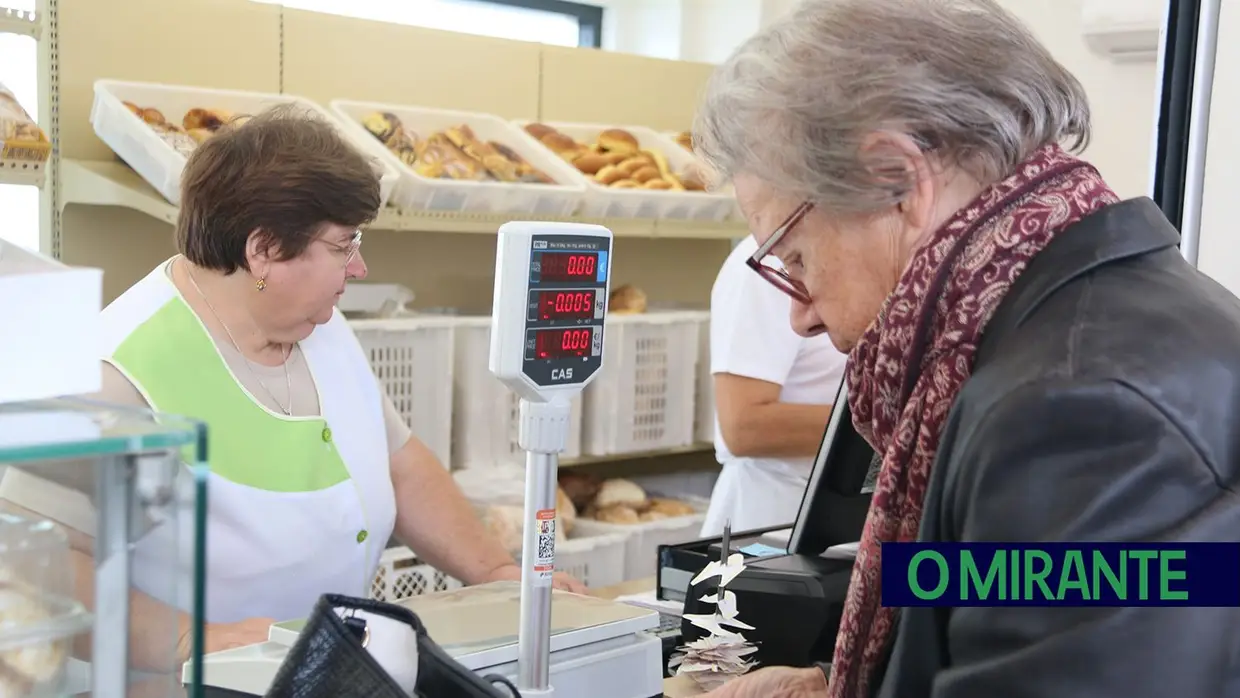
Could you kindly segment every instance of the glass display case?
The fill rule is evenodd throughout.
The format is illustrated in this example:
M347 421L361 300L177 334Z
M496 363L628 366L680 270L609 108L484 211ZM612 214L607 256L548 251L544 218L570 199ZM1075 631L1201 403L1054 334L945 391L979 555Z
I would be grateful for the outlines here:
M206 426L192 420L84 400L67 398L0 405L0 667L0 695L5 698L57 696L137 697L202 696L201 686L181 686L180 666L187 660L200 668L205 600L203 572L205 568Z

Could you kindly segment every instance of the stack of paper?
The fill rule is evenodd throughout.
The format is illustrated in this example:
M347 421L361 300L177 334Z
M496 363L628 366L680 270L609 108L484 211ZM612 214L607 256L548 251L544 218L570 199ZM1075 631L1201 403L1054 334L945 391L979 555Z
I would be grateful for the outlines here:
M720 578L719 593L701 597L702 603L715 604L715 614L686 614L684 618L707 632L706 636L678 648L681 653L671 659L668 666L676 669L676 674L688 676L704 691L709 691L750 670L755 664L746 658L757 650L738 630L752 630L754 627L739 620L735 594L725 589L727 583L736 577L744 568L742 554L732 554L725 563L711 562L692 581L693 586L716 575Z

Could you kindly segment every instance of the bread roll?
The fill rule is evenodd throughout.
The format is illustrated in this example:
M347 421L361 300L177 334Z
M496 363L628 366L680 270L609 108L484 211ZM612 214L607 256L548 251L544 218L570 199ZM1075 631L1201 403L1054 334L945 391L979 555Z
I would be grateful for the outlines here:
M577 518L578 514L577 510L573 502L562 488L557 487L557 500L556 504L557 516L562 522L565 535L571 532Z
M144 120L142 121L150 125L162 125L167 123L167 122L164 116L159 110L152 108L144 108L140 110L139 116Z
M511 552L521 551L523 541L524 513L523 507L511 505L493 505L486 508L482 517L484 525L490 534L496 538L505 549ZM556 536L556 545L567 542L566 532L567 525L565 519L557 515Z
M640 522L640 516L634 508L623 505L615 505L596 510L594 516L595 519L601 522L617 524L635 524Z
M675 142L687 150L691 152L693 151L693 145L692 134L689 132L680 132L674 137Z
M633 153L638 151L640 147L638 140L630 133L621 129L609 129L600 133L597 140L600 146L610 152L625 153Z
M656 179L661 179L661 174L657 167L650 165L645 165L631 173L631 178L639 183L645 184Z
M543 136L540 140L543 144L557 154L571 162L583 153L583 148L575 141L571 138L559 132L551 132Z
M611 188L616 189L636 189L641 188L642 185L632 179L622 179L611 184Z
M629 480L620 478L615 478L604 481L594 501L594 507L601 509L621 505L630 507L636 510L644 508L647 504L647 496L644 490L635 483Z
M608 161L603 155L595 153L587 153L574 160L572 164L580 171L585 174L594 175L608 165Z
M644 522L663 520L671 517L668 515L658 511L652 509L639 513L639 521Z
M604 185L609 185L626 178L626 175L616 166L612 165L608 165L597 172L595 176L596 181Z
M206 129L214 132L232 120L233 114L227 110L217 109L192 108L183 117L182 125L188 132L197 129Z
M540 123L528 123L524 128L526 132L537 140L540 140L548 134L557 132L554 128Z
M584 510L592 503L602 484L602 479L581 472L561 472L558 478L560 488L564 491L577 510Z
M657 512L665 516L670 517L688 516L697 513L694 507L685 502L677 500L664 498L652 498L648 512Z
M675 188L674 184L667 180L658 178L648 180L642 184L642 187L646 189L657 190L671 190Z
M613 290L610 294L608 312L614 314L638 314L646 312L647 306L647 298L645 293L640 289L629 284L625 284Z

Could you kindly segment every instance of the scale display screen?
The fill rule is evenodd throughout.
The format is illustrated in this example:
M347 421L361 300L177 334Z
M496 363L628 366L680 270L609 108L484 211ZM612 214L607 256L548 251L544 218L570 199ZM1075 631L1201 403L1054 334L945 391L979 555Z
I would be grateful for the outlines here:
M540 277L543 282L587 282L606 281L605 276L600 274L600 252L543 252L540 256Z
M540 360L582 357L589 357L595 354L593 337L596 328L592 326L577 328L557 328L534 330L534 358Z
M539 320L547 321L570 320L592 320L601 316L598 289L566 289L564 290L535 290L532 305Z

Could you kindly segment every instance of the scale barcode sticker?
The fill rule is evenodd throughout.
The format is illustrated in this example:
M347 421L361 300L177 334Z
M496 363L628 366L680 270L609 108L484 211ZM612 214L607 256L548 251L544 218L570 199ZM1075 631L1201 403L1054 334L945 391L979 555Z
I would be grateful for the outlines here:
M533 567L535 583L543 586L551 584L555 565L556 509L544 509L536 512L535 520L537 545L536 556Z

